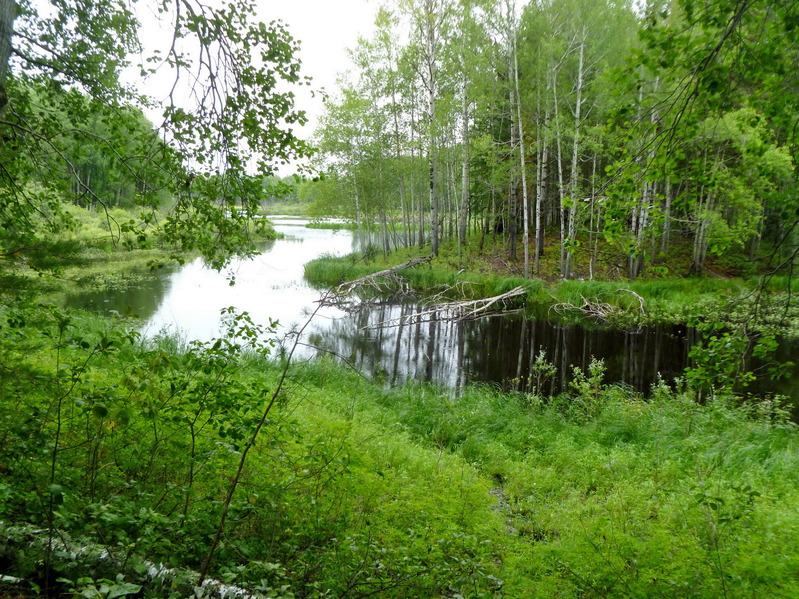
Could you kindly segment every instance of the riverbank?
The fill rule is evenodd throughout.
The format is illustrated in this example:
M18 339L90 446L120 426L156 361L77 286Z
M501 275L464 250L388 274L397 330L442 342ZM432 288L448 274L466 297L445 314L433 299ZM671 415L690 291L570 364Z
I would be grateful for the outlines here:
M46 301L61 304L66 296L77 293L115 292L141 286L159 279L182 264L199 256L197 251L185 251L173 245L163 243L160 228L146 223L134 212L115 208L109 212L91 211L75 206L68 206L69 215L79 226L65 231L52 240L49 254L38 259L37 263L22 262L0 273L0 293L12 295L31 293ZM250 223L246 234L253 244L264 244L281 237L270 224Z
M564 323L599 324L622 327L667 324L689 324L702 320L733 322L745 319L756 304L760 326L776 326L782 335L799 336L799 312L790 301L791 290L785 277L772 278L759 294L760 280L752 278L694 277L674 277L640 278L633 281L569 280L533 278L496 274L490 266L480 262L461 268L452 263L452 256L445 255L434 259L428 264L397 273L411 288L425 295L440 294L453 299L471 299L494 297L519 286L525 288L525 308L533 314L558 319ZM367 264L360 253L342 257L323 257L306 264L305 275L311 283L321 288L327 288L401 264L410 258L418 255L418 250L402 249L385 256L371 252Z
M457 399L439 388L414 383L390 391L326 358L292 365L279 393L280 365L268 358L269 348L251 338L243 349L228 340L184 346L171 337L142 342L122 322L74 313L65 323L56 312L31 326L11 328L26 315L2 319L0 382L7 401L0 403L3 443L0 447L0 519L66 530L72 537L105 545L117 558L115 571L95 571L90 580L78 561L57 554L44 561L23 540L4 544L4 573L24 579L15 590L34 597L49 584L78 593L120 573L137 585L136 556L182 568L201 568L242 450L270 402L269 416L243 469L211 571L212 576L274 597L371 596L400 597L647 597L792 596L799 587L798 432L776 402L741 405L730 395L697 405L689 394L658 385L648 401L625 388L605 386L598 363L557 397L529 394L503 394L487 387L471 386ZM169 597L171 585L147 588L147 597ZM255 326L239 316L232 325L242 333ZM44 562L50 570L50 583L41 578ZM547 365L539 364L542 389Z

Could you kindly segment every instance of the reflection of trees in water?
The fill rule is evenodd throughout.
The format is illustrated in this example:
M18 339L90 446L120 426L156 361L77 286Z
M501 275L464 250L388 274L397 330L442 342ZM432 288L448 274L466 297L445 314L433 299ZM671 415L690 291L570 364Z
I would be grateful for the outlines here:
M406 317L419 310L419 306L411 304L394 305L383 304L331 323L317 329L310 339L312 343L345 359L365 373L382 377L391 384L399 384L407 380L425 380L456 388L463 385L464 337L461 332L463 324L435 320L371 330L367 328L387 320Z
M121 314L131 314L143 319L148 319L156 312L166 296L171 286L171 276L177 268L165 268L156 272L149 271L128 288L109 291L85 292L66 297L65 307L72 309L82 309L102 312L115 311Z
M557 369L557 374L548 381L542 390L549 394L556 394L567 388L575 366L585 370L593 357L605 361L607 383L623 382L641 391L648 391L660 372L666 382L681 374L689 362L688 350L698 340L695 330L682 327L650 327L639 331L589 330L574 326L559 326L544 320L528 320L519 315L508 315L474 321L455 323L435 318L429 321L373 330L367 328L381 322L409 317L424 308L414 304L382 304L337 320L320 319L312 324L307 343L339 355L363 372L395 385L411 380L431 381L458 391L467 382L497 383L508 389L529 391L532 385L531 368L536 356L542 350ZM168 293L171 285L171 271L165 270L139 286L122 291L87 293L67 299L68 307L125 313L132 312L145 319L154 314ZM755 394L778 393L793 397L799 395L799 376L775 382L764 378L747 389ZM789 361L799 354L799 343L782 343L776 360ZM746 367L765 371L761 362L751 359Z
M411 304L394 305L383 304L323 326L313 336L314 343L345 358L365 373L379 376L392 385L409 380L433 381L457 390L468 381L499 382L503 387L524 391L530 390L532 364L539 351L546 351L548 360L556 365L558 371L544 390L554 394L566 389L576 367L586 370L592 358L603 359L607 368L606 382L624 382L645 392L656 379L659 371L668 380L680 374L687 363L687 349L684 335L675 335L670 328L654 327L634 332L626 331L588 330L578 327L564 327L540 320L527 320L519 316L507 316L456 323L434 318L429 321L368 330L377 323L409 316L419 310L419 306Z

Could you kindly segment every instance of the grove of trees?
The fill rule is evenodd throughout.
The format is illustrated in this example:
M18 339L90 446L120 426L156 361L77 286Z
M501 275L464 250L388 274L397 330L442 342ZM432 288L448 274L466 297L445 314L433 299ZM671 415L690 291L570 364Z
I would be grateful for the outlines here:
M430 243L435 255L441 239L454 239L463 252L468 231L506 246L510 260L523 260L525 276L538 274L546 251L562 277L593 276L602 262L605 271L634 278L645 268L666 273L673 252L689 253L692 270L702 273L711 257L735 251L750 262L765 256L772 267L790 259L796 219L796 102L794 65L798 48L796 28L799 11L797 3L761 0L697 3L692 0L651 0L642 4L619 0L545 0L518 5L516 0L396 0L380 9L375 34L352 49L353 69L329 104L317 134L324 180L306 183L300 194L313 199L316 210L391 229L406 245ZM581 257L581 271L575 272L575 257Z

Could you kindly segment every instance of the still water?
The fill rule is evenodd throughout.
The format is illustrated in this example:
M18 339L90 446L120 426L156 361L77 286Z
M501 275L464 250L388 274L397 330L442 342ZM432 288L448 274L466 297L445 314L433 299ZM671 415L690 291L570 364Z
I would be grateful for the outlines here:
M547 380L543 390L554 394L567 387L575 366L585 370L593 358L605 360L606 382L626 384L646 392L659 376L668 382L681 375L688 363L688 351L695 338L693 332L683 327L650 327L635 331L595 330L510 315L460 323L435 320L390 328L369 328L376 324L415 313L421 307L412 303L386 303L349 314L331 306L319 309L304 334L295 356L306 360L321 352L332 354L366 374L393 385L410 380L433 381L456 391L468 382L487 382L521 390L529 390L532 361L542 350L558 369L557 375ZM177 333L186 339L208 340L221 334L220 311L229 306L249 312L256 322L266 324L271 319L279 320L278 339L303 326L317 306L322 293L308 285L303 278L303 264L323 254L342 255L358 250L358 243L351 232L305 228L305 219L274 218L275 229L285 237L266 244L259 255L247 260L235 260L225 272L212 271L199 258L138 288L120 292L81 295L70 298L69 304L104 311L132 312L143 318L142 334L153 336L161 332ZM799 376L777 383L761 381L750 389L758 393L782 393L796 399L799 394ZM785 360L798 353L796 346L784 345L779 358Z

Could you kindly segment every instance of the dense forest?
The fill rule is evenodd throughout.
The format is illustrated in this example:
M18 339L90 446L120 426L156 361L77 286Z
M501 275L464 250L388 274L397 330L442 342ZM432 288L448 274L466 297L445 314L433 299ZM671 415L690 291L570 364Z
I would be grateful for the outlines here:
M710 257L733 254L748 273L783 263L795 247L796 195L796 101L793 92L797 8L790 2L647 2L639 4L609 0L562 0L547 2L417 0L383 7L378 15L376 33L352 49L352 69L341 79L342 89L330 99L317 138L322 179L301 185L298 196L320 214L345 215L363 225L377 223L384 230L403 224L400 238L405 245L431 243L434 255L441 239L452 239L465 248L470 233L502 238L510 258L523 260L525 276L538 274L545 253L551 253L560 277L592 277L596 271L616 276L665 275L674 252L689 252L692 271L704 273Z

